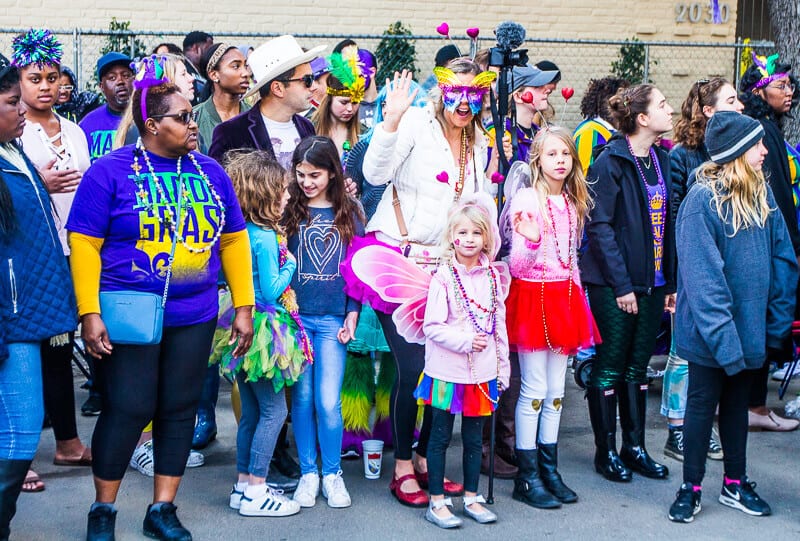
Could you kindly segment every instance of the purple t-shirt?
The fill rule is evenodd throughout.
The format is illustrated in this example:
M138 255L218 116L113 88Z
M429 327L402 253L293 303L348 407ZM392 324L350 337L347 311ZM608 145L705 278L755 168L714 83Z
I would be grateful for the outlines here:
M666 284L662 265L663 259L663 247L664 231L666 219L666 187L662 178L658 176L656 184L651 184L651 176L646 174L648 182L645 183L647 188L648 200L648 211L650 218L652 228L655 266L655 277L654 286L659 287Z
M154 209L149 212L138 195L133 168L133 144L114 151L94 163L84 175L77 191L66 227L70 231L104 239L101 251L102 270L100 284L100 291L132 290L163 294L168 260L172 242L168 224L162 224L154 215L168 216L168 204L176 214L177 160L149 154L158 181L167 200L163 199L152 180L143 158L139 159L144 188L148 193L147 201L155 200ZM219 242L212 250L202 253L191 253L178 241L165 310L165 326L183 326L207 321L216 317L218 308L217 281L220 269ZM220 228L222 210L189 158L185 156L181 158L182 172L181 177L187 192L188 205L183 211L180 228L186 242L195 249L207 246ZM225 210L224 234L245 230L245 223L230 179L216 161L199 153L192 153L220 198Z
M118 127L123 115L111 111L106 104L92 111L83 118L79 124L86 136L88 144L91 162L111 152Z

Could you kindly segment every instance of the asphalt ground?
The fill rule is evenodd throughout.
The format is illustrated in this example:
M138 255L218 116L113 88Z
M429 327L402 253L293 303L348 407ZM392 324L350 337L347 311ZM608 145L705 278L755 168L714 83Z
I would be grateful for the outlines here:
M681 482L681 464L662 455L667 432L665 420L658 414L661 390L660 381L654 381L648 403L647 446L653 456L670 467L669 480L650 480L636 475L631 483L619 484L608 482L593 470L594 444L583 394L569 374L560 434L560 470L567 484L579 494L579 502L554 510L536 510L511 499L513 481L496 480L494 510L499 516L498 523L482 526L466 518L464 526L456 531L443 531L424 520L424 510L400 506L388 491L392 461L391 451L384 455L382 477L378 480L365 480L362 461L343 461L344 478L353 500L350 509L330 509L320 495L315 507L287 518L245 518L228 508L228 494L235 477L235 422L230 406L230 385L222 382L217 412L219 431L217 440L204 450L205 466L187 471L176 502L180 519L192 532L195 540L332 540L363 541L440 539L511 540L521 539L640 540L732 540L800 539L800 433L751 433L748 441L749 477L758 484L756 491L772 506L772 517L752 517L717 503L722 477L722 462L708 461L701 511L692 524L674 524L667 519L667 511ZM87 511L94 498L90 468L53 466L55 444L51 429L43 432L34 467L46 484L45 492L20 495L17 514L12 523L12 540L77 540L85 537ZM129 468L123 483L117 504L116 540L122 541L144 539L141 528L146 507L152 496L152 480ZM455 434L448 455L447 471L449 478L460 480L460 437ZM78 416L79 435L88 444L96 418ZM769 404L781 412L784 404L777 399L777 383L770 382ZM75 377L77 410L88 394L77 387L85 380ZM790 400L800 388L798 379L787 396ZM488 480L482 476L481 489L485 494ZM455 498L456 510L460 514L461 499Z

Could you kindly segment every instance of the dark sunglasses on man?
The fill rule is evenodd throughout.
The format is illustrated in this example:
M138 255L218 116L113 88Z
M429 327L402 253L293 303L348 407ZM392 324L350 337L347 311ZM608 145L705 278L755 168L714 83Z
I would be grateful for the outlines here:
M286 84L291 82L300 81L303 83L306 88L310 88L315 80L313 74L306 74L301 77L282 80L278 80Z

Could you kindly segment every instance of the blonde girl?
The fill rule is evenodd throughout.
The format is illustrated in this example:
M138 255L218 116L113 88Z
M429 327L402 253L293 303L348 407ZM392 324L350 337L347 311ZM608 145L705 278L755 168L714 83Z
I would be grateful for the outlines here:
M522 384L516 410L516 455L520 464L512 497L536 508L554 508L577 501L577 495L564 484L557 470L557 442L565 384L567 356L594 344L599 337L581 286L577 261L577 248L591 204L590 198L571 133L562 128L545 128L535 136L531 150L531 186L516 193L510 206L513 232L509 262L512 280L508 303L508 329L510 346L519 353Z

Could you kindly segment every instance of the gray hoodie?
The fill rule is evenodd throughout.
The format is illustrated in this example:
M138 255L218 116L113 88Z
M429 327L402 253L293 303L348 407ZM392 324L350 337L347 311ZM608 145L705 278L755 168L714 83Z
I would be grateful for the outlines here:
M678 260L682 262L678 267L677 313L675 319L675 335L677 354L690 362L705 366L722 368L729 376L746 369L760 368L765 360L767 346L777 348L789 333L794 314L798 268L788 231L780 211L772 210L764 227L751 226L732 235L732 226L720 219L713 203L711 189L701 184L694 184L679 209L676 230ZM768 189L768 205L773 209L777 207L772 191Z

